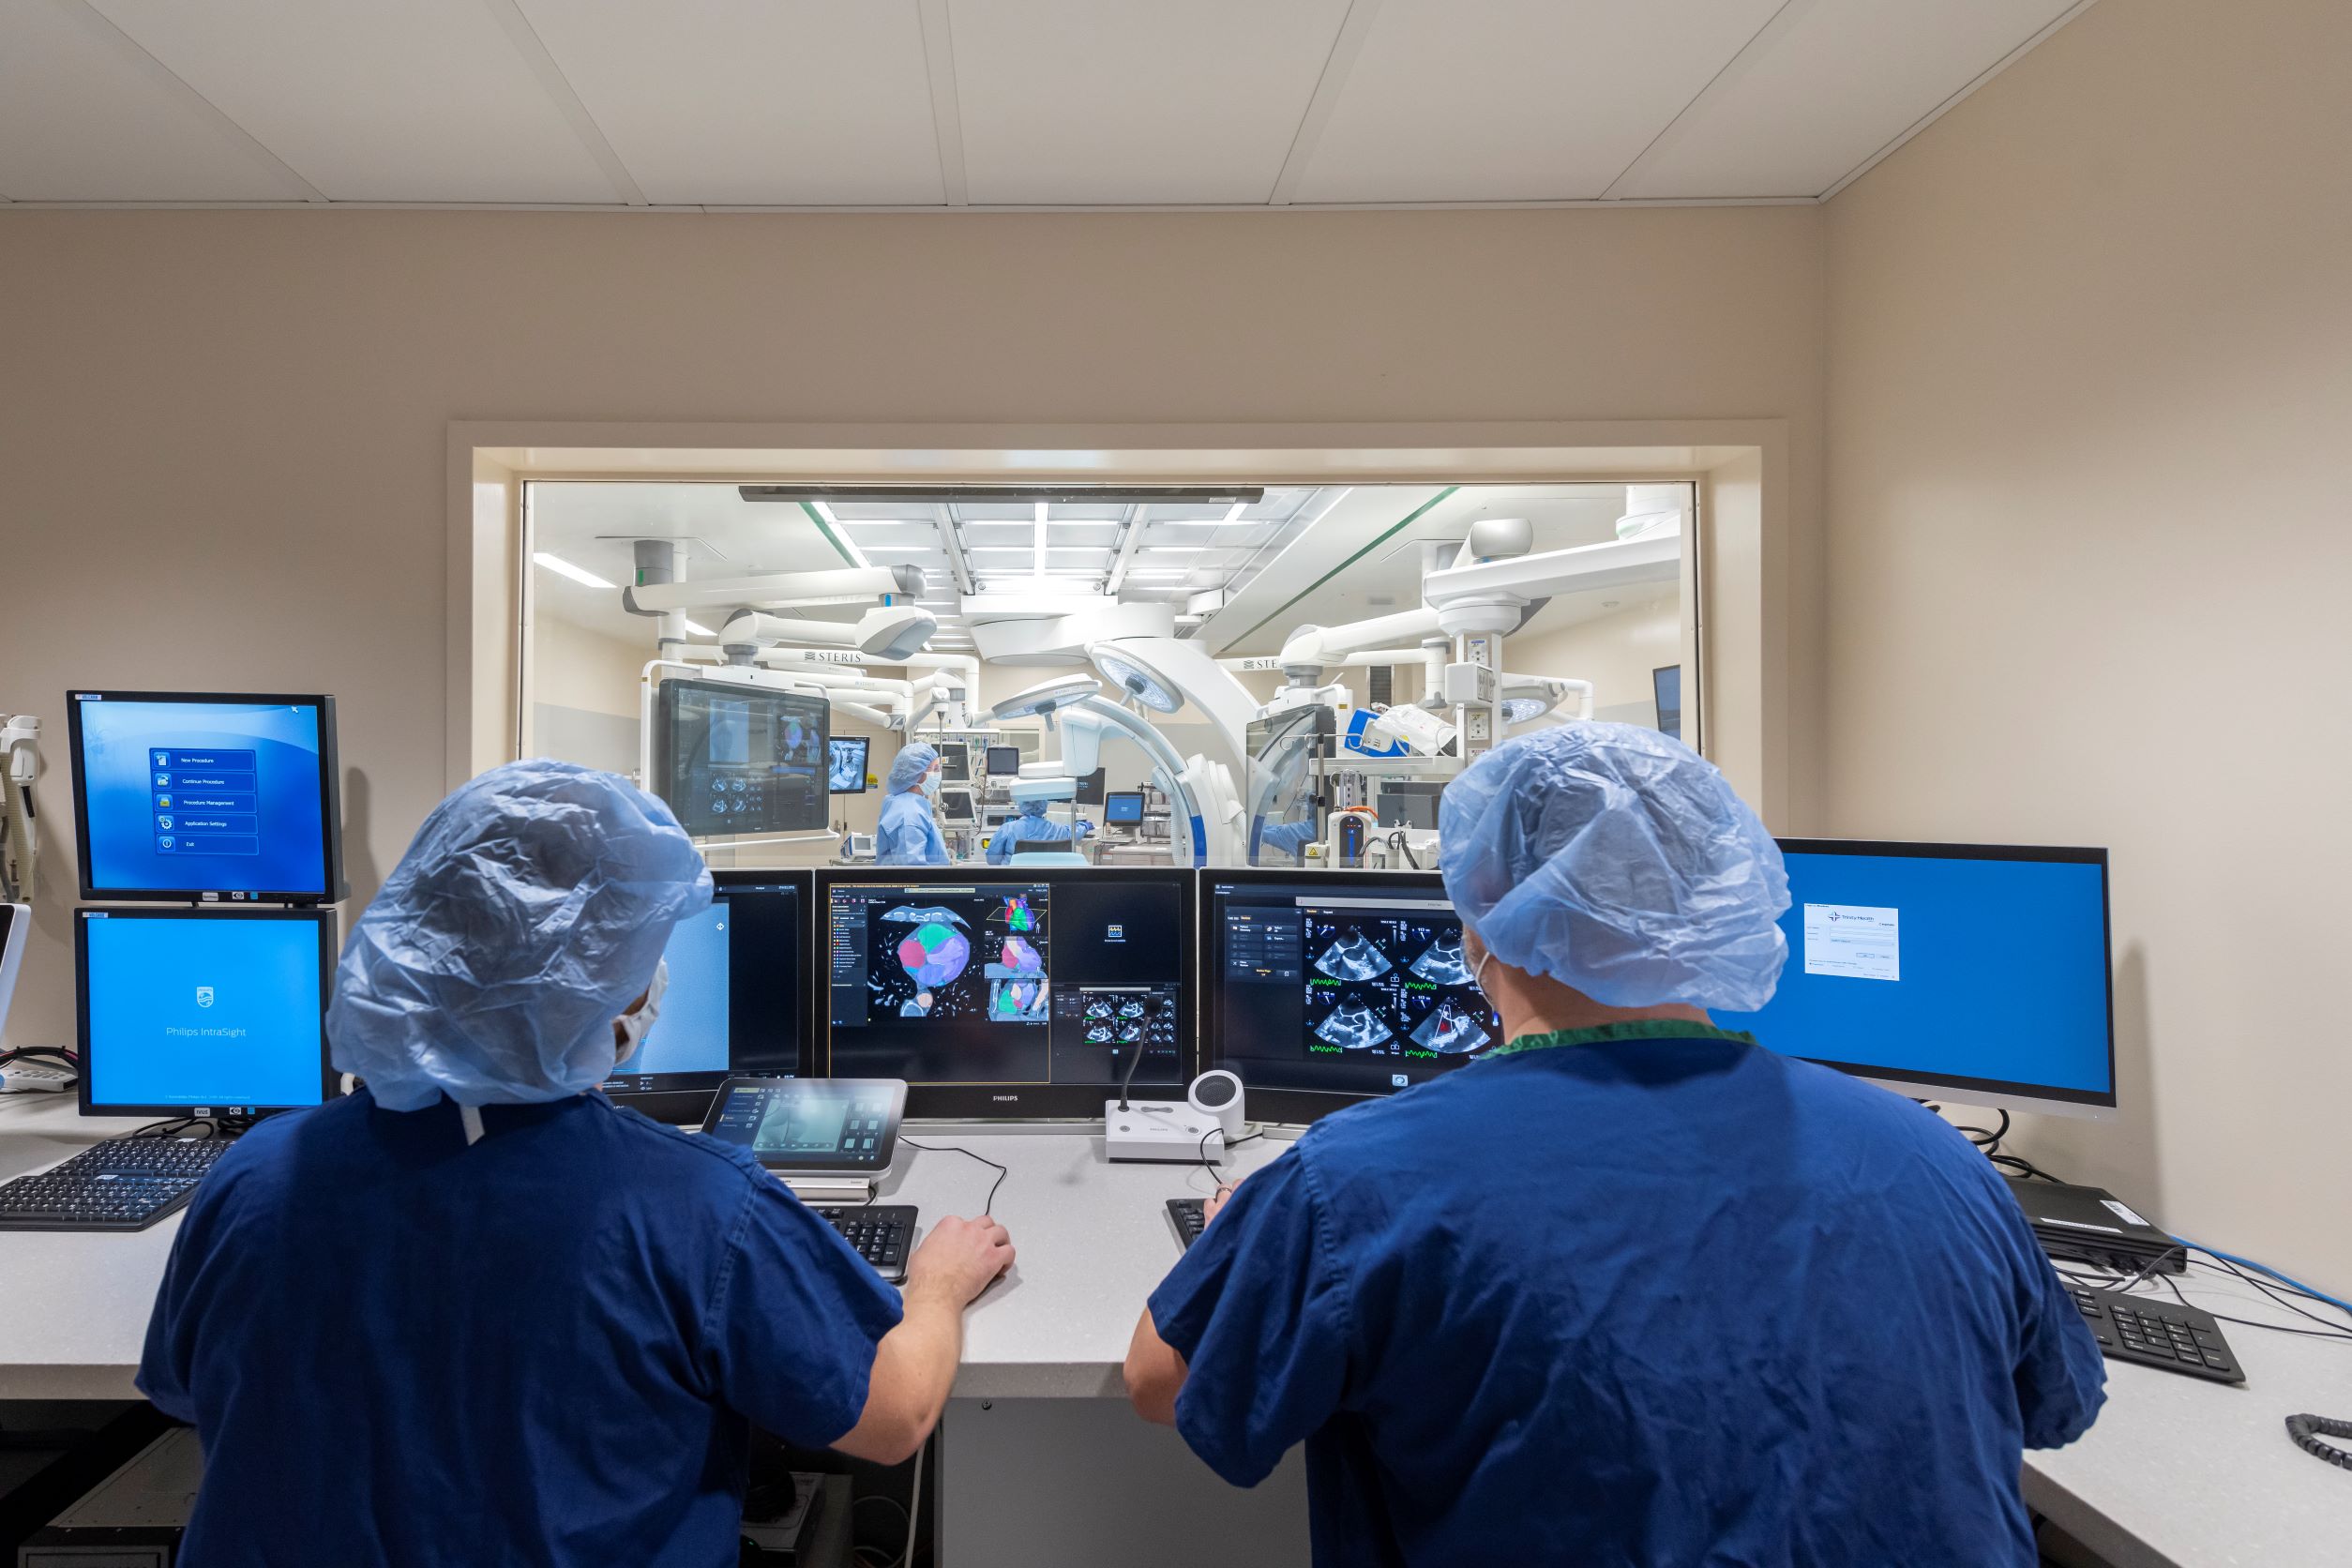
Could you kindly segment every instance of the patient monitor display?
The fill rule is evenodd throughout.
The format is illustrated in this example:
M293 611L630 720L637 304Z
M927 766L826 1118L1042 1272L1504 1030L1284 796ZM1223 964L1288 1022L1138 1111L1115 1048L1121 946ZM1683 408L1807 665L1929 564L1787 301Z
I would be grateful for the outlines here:
M1078 1116L1099 1113L1103 1093L1134 1067L1136 1087L1164 1093L1181 1088L1192 1076L1187 882L1179 871L1088 871L928 882L888 882L831 878L822 886L826 907L827 1014L821 1071L828 1076L904 1078L912 1086L914 1115Z
M823 829L828 815L829 704L821 697L725 682L680 680L663 683L656 692L655 777L660 793L689 835L699 837Z
M1212 1063L1241 1075L1257 1107L1262 1093L1279 1120L1305 1120L1350 1101L1411 1086L1471 1061L1500 1041L1500 1023L1475 985L1462 947L1462 925L1434 874L1326 874L1307 879L1227 872L1208 881Z
M329 697L74 691L68 698L82 897L88 898L310 902L330 901L340 895L334 702Z
M832 738L828 743L828 790L831 794L866 793L867 780L869 737Z

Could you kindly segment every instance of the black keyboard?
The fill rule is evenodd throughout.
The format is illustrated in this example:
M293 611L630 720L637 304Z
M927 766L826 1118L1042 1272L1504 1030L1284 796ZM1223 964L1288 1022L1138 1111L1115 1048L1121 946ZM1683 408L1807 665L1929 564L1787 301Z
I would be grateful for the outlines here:
M125 1137L96 1144L51 1169L0 1184L0 1230L66 1230L138 1231L189 1201L199 1181L235 1140L223 1138Z
M2070 1291L2097 1337L2101 1350L2106 1357L2229 1383L2243 1383L2245 1378L2212 1315L2184 1304L2070 1286Z
M1182 1248L1186 1249L1200 1237L1205 1226L1205 1200L1197 1197L1167 1199L1166 1212Z
M814 1207L814 1212L836 1229L852 1246L891 1284L905 1282L906 1263L912 1249L919 1210L914 1206L878 1205L874 1206Z

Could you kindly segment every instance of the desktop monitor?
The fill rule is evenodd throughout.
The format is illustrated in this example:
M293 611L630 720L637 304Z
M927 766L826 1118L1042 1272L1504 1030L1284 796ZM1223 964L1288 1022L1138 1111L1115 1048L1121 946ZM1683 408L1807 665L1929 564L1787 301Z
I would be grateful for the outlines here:
M879 877L870 871L819 871L816 890L825 919L821 943L828 996L818 1032L817 1072L824 1077L899 1078L911 1083L908 1115L933 1118L1096 1118L1132 1065L1134 1092L1164 1098L1179 1094L1196 1074L1192 875L1173 868L1043 867Z
M827 826L828 804L824 774L829 740L830 703L822 697L721 681L674 680L662 683L656 694L654 776L660 793L689 836L700 837L814 830Z
M1653 700L1659 731L1672 738L1681 739L1682 731L1681 670L1679 664L1653 669Z
M937 749L942 766L942 781L948 783L969 782L971 776L969 749L961 743L947 743L939 746Z
M321 695L204 694L83 690L67 694L81 896L85 899L309 903L332 902L342 895L334 699Z
M325 910L83 910L75 924L81 1111L83 1115L165 1116L248 1116L324 1103L333 1090L323 1024L337 955L335 916Z
M1077 781L1074 805L1101 807L1106 803L1107 769L1099 767Z
M1475 985L1462 949L1463 926L1435 872L1218 870L1203 873L1206 997L1203 1058L1243 1078L1252 1116L1268 1121L1304 1123L1337 1108L1429 1080L1476 1059L1500 1039L1500 1023Z
M1757 1013L1716 1013L1720 1027L1752 1032L1762 1045L1917 1094L1998 1108L2098 1117L2116 1107L2105 850L1972 846L1787 838L1779 841L1787 861L1791 906L1781 921L1789 954L1773 998Z
M1018 746L989 746L986 751L986 773L990 776L1018 776L1020 769L1020 752Z
M1140 823L1143 818L1143 794L1139 792L1110 792L1106 794L1104 804L1104 819L1107 823L1130 825Z
M803 1057L810 993L807 981L810 873L771 869L714 872L715 897L710 908L674 927L663 953L670 977L657 1019L632 1055L618 1063L603 1087L609 1096L659 1120L684 1123L701 1122L713 1093L730 1077L799 1075L808 1070Z
M976 820L972 791L968 787L943 787L939 795L938 817L942 823L953 825L972 825Z
M835 795L862 793L867 792L870 739L867 737L837 738L828 740L828 792Z

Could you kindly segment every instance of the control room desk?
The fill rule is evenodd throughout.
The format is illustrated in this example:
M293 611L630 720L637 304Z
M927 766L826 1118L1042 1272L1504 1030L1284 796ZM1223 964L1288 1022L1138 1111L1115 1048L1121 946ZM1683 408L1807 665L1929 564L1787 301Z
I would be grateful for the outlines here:
M1198 1168L1105 1164L1098 1137L1067 1132L935 1127L912 1132L927 1145L967 1145L1009 1167L994 1205L1018 1247L1018 1263L969 1314L965 1361L940 1448L942 1560L956 1568L1071 1563L1290 1565L1306 1563L1303 1469L1295 1453L1270 1482L1247 1494L1223 1487L1171 1433L1138 1423L1125 1406L1119 1370L1142 1301L1179 1254L1162 1200L1212 1189ZM2033 1505L2121 1568L2214 1568L2339 1560L2352 1508L2352 1476L2297 1452L2283 1434L2284 1417L2299 1410L2352 1416L2352 1345L2224 1325L2250 1380L2238 1389L2109 1363L2111 1398L2095 1430L2070 1449L2028 1455L2025 1484ZM0 1289L6 1289L12 1330L0 1349L0 1398L129 1398L146 1318L177 1220L132 1235L0 1233ZM65 1095L0 1096L0 1178L37 1168L132 1123L80 1120ZM905 1150L877 1200L918 1204L925 1219L977 1213L996 1172L956 1153ZM2193 1301L2236 1317L2286 1319L2243 1286L2199 1273L2187 1287ZM1237 1149L1236 1167L1253 1169L1288 1145L1271 1138Z

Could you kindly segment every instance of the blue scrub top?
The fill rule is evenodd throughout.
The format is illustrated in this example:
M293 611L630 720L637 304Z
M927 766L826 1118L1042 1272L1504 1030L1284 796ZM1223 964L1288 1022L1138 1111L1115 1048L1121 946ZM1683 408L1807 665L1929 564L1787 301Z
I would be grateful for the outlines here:
M927 798L918 791L903 791L885 799L878 818L876 858L878 865L944 865L950 862L945 842Z
M1008 820L992 832L988 841L987 858L990 864L1004 865L1013 859L1017 844L1023 842L1063 842L1072 840L1085 824L1076 828L1052 822L1044 817L1021 814Z
M2019 1485L2022 1450L2073 1441L2104 1400L2096 1345L1990 1162L1932 1112L1881 1089L1690 1024L1652 1024L1529 1038L1435 1081L1326 1118L1242 1186L1149 1303L1157 1332L1190 1364L1176 1419L1189 1446L1229 1483L1256 1485L1292 1444L1304 1440L1318 1565L1530 1563L1969 1568L2038 1562Z
M198 1428L206 1469L179 1562L385 1568L460 1563L733 1565L751 1422L807 1447L837 1440L862 1413L877 1342L901 1317L897 1295L831 1230L743 1152L663 1127L595 1093L543 1105L484 1108L485 1137L469 1148L453 1103L402 1114L382 1110L366 1093L264 1123L209 1173L182 1224L151 1322L138 1385L161 1410Z

